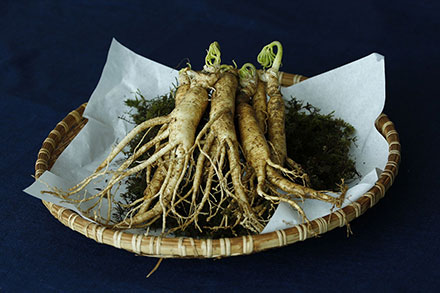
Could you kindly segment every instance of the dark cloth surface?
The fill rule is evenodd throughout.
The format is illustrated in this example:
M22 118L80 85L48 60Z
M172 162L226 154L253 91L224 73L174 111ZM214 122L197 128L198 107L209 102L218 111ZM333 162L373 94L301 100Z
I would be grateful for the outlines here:
M439 188L438 155L439 132L438 103L440 4L436 1L348 1L344 2L280 1L89 1L0 1L0 173L1 200L0 205L0 292L154 291L218 291L367 292L436 291L440 286ZM128 252L97 243L64 226L52 217L40 201L21 191L33 182L34 162L43 140L62 118L89 98L99 79L112 37L137 53L172 67L178 67L184 58L189 58L192 64L202 64L207 46L215 39L221 44L223 60L235 60L240 64L254 60L263 45L273 40L280 40L286 50L282 70L313 76L376 52L385 55L387 100L384 111L396 125L401 137L402 161L399 174L384 199L358 219L352 222L353 236L346 238L346 228L340 228L313 239L261 253L218 260L165 260L157 271L148 279L144 278L156 263L157 259L137 256Z

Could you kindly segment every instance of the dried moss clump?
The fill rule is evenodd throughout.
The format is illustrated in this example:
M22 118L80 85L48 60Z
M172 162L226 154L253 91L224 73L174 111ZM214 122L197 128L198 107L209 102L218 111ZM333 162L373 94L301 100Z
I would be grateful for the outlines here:
M342 119L334 118L333 113L325 115L319 113L319 109L308 103L304 103L294 98L286 103L286 137L288 149L288 156L292 158L302 166L309 175L312 187L318 190L338 190L337 184L340 183L342 178L347 181L355 178L358 174L355 168L355 164L354 159L350 157L349 152L351 145L357 140L354 136L355 129L349 124Z

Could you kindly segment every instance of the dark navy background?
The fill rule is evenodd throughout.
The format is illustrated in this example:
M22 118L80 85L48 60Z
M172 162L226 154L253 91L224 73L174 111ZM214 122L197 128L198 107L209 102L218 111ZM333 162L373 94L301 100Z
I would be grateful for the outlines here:
M264 1L156 1L4 1L0 1L0 197L0 292L60 291L67 292L90 291L270 291L329 292L344 291L367 292L374 290L382 292L434 291L440 287L439 183L438 161L439 125L438 115L440 6L438 1L313 1ZM88 99L99 79L112 37L137 53L172 67L178 67L185 57L195 66L202 65L206 47L214 40L220 41L223 61L234 59L239 63L254 61L262 46L273 40L280 40L284 46L283 70L313 76L375 52L385 55L387 99L384 111L395 123L401 137L403 159L398 177L384 199L351 225L355 235L347 239L345 228L332 231L318 238L257 254L218 260L165 260L158 271L148 279L144 278L156 263L157 259L138 256L88 239L64 226L53 218L39 200L24 194L22 190L33 182L34 163L42 141L63 117Z

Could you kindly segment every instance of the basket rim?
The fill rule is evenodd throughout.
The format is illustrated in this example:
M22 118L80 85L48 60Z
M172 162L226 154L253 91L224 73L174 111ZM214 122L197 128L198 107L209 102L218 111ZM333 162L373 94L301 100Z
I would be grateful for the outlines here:
M374 186L355 201L341 209L311 221L311 229L314 233L310 233L304 223L285 229L263 234L240 236L231 238L199 239L188 237L163 237L150 235L134 234L118 230L114 230L89 221L73 211L43 200L42 202L54 217L68 227L99 243L103 243L135 253L139 255L164 258L217 258L249 254L302 241L315 236L346 225L354 219L360 216L384 197L385 193L392 184L397 175L401 157L400 152L401 148L398 134L393 123L383 112L375 121L375 126L387 141L389 148L387 164ZM49 134L38 153L38 158L35 165L35 173L36 179L50 168L50 162L52 157L56 158L88 121L82 117L86 104L86 102L75 110L69 113ZM281 77L281 86L290 86L308 78L297 74L283 73ZM61 144L63 137L69 137L66 145Z

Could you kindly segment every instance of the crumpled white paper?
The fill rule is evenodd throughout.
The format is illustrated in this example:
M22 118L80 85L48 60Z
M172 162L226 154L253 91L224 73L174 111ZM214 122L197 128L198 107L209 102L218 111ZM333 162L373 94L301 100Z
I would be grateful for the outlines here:
M177 71L136 54L113 39L101 78L87 105L84 116L90 120L60 156L50 171L46 171L37 181L23 191L38 198L73 210L81 214L75 206L50 195L40 193L48 189L46 184L59 187L66 190L92 173L108 154L117 141L120 141L133 126L119 117L124 116L130 109L123 104L127 98L131 98L138 89L144 96L153 98L167 93L177 81ZM340 117L356 128L357 146L351 150L356 159L356 167L361 176L360 182L352 183L344 205L356 200L364 193L373 186L387 161L388 146L385 140L374 127L375 120L382 111L385 100L384 56L374 53L364 58L311 78L298 84L281 90L286 98L293 97L308 102L321 109L321 113L325 114L334 111L334 117ZM300 222L298 214L289 205L281 203L270 221L262 233L291 227ZM310 220L326 215L330 212L331 205L315 200L306 200L302 205ZM80 207L84 208L93 203L87 202ZM106 207L101 207L101 213L106 213Z

